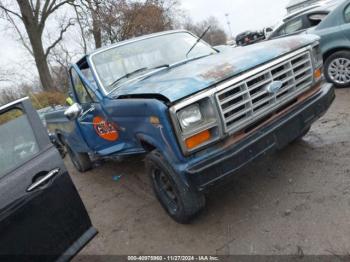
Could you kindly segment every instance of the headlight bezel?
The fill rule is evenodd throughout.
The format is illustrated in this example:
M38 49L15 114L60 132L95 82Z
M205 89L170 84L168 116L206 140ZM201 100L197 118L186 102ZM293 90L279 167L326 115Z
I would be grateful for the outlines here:
M321 50L320 45L320 44L318 41L311 46L311 51L312 59L314 64L314 68L316 69L322 67L323 65L323 59Z
M172 122L178 142L184 155L188 155L202 149L206 146L215 142L219 140L222 134L222 126L220 122L220 116L216 106L216 102L214 96L214 90L210 90L212 91L208 93L208 91L191 98L191 97L174 105L169 109ZM197 125L191 128L183 129L183 128L178 117L178 113L183 110L197 104L199 107L203 118L207 117L204 121L199 121ZM207 141L193 148L187 148L186 143L186 139L190 138L206 130L209 130L211 134L211 138ZM203 112L203 106L210 107L211 113L208 118L208 112Z

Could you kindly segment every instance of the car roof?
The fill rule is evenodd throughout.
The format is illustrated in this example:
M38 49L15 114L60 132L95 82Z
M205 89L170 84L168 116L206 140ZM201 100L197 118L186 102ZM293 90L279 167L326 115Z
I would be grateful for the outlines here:
M306 14L317 12L323 12L328 13L335 9L341 1L342 0L333 0L331 1L326 1L325 3L321 4L314 5L303 9L286 16L283 20L283 22L286 22L294 18L305 15Z

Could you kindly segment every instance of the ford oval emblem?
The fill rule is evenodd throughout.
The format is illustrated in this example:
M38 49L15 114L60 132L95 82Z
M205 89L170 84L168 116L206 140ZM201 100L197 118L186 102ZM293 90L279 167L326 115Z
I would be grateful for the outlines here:
M266 86L266 91L271 94L275 94L276 93L282 88L283 84L283 82L281 81L274 81L272 82Z

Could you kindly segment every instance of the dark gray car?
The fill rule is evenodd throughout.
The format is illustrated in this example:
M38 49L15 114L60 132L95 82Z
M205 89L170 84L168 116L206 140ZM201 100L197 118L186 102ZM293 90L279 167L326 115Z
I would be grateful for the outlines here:
M92 225L90 219L83 203L56 148L50 142L48 136L36 112L27 98L25 98L0 107L0 251L0 261L68 261L73 256L96 235L97 231Z

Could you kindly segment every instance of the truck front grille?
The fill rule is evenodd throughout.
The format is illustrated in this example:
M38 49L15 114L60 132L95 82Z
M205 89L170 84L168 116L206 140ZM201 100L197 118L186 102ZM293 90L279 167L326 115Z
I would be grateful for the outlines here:
M274 112L276 110L286 104L304 91L311 87L313 80L313 73L310 52L308 51L286 60L274 66L240 82L237 84L230 86L216 94L216 98L218 102L221 114L224 121L225 131L231 133L235 132L253 123L263 117ZM269 93L265 88L274 81L281 81L284 85L275 93Z

